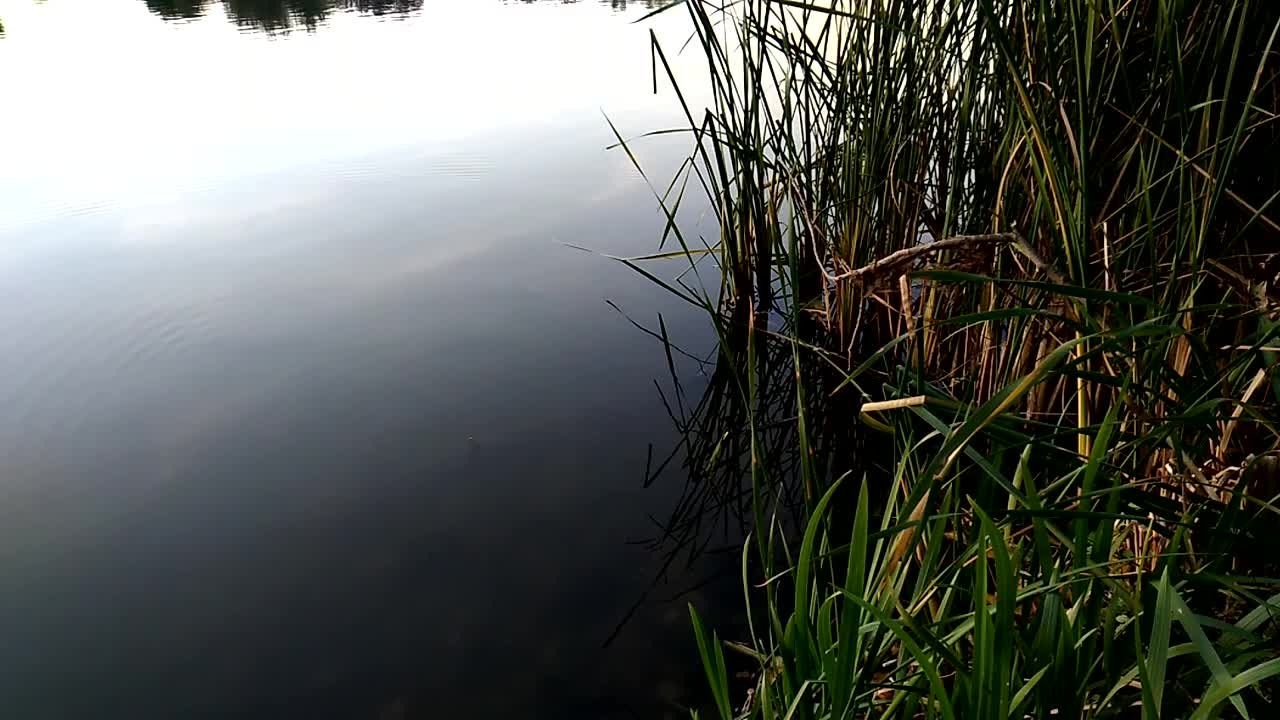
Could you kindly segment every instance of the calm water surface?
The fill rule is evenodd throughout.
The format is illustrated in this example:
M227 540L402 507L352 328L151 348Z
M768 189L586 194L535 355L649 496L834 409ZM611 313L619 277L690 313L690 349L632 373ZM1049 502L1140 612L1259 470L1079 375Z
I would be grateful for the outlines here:
M635 25L649 3L504 3L497 0L58 0L0 3L0 423L0 716L16 718L154 718L663 717L691 699L698 683L683 603L648 602L607 650L600 645L649 582L660 560L625 542L653 532L646 513L663 511L676 488L641 489L648 444L669 445L673 432L652 381L667 374L662 348L604 303L608 299L645 322L662 312L672 336L708 348L705 320L621 265L568 245L625 255L653 251L662 226L648 187L612 142L602 109L628 134L676 124L670 97L650 94L648 30L679 33L678 17ZM640 145L655 178L667 179L686 143L672 136Z

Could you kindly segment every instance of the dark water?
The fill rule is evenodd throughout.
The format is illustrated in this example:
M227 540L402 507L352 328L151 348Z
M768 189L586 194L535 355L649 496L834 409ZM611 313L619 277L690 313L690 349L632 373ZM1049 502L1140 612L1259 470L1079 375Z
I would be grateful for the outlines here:
M626 255L654 250L662 223L647 186L612 142L601 108L628 134L675 124L669 97L651 96L647 49L649 25L633 25L645 3L502 3L490 0L226 2L113 0L1 1L0 83L0 716L8 718L147 718L658 717L677 714L697 686L683 602L648 601L607 650L600 646L652 578L661 558L626 542L654 532L647 515L671 504L676 488L641 489L648 447L670 445L673 432L652 380L668 373L662 348L604 302L608 299L645 322L662 313L673 337L708 348L704 318L621 265L567 245ZM672 135L640 146L656 177L666 180L685 145ZM673 594L692 573L650 597Z

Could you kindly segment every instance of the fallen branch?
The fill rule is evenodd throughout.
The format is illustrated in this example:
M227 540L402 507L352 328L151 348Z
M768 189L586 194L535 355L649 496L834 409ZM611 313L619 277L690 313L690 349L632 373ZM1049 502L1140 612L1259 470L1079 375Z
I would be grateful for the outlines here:
M856 283L864 282L866 278L882 275L892 269L913 263L916 259L947 250L992 244L1015 243L1022 238L1016 233L998 233L994 234L955 236L899 250L856 270L853 270L836 277L835 280L850 280Z
M899 250L860 268L845 273L830 279L837 280L849 280L856 284L865 283L867 279L881 276L901 267L910 265L920 258L951 249L964 249L986 245L1011 244L1055 283L1066 284L1065 278L1016 232L955 236Z

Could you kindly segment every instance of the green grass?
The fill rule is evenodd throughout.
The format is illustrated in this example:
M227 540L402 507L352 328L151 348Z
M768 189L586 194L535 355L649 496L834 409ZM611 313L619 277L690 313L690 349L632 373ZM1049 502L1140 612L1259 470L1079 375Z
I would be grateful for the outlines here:
M706 56L709 107L684 104L695 152L659 198L671 221L667 232L702 282L649 276L709 311L722 346L711 392L690 423L691 499L672 524L696 536L698 508L735 509L752 536L744 548L743 585L751 622L725 644L694 614L697 643L721 718L1272 717L1271 677L1280 671L1272 613L1280 602L1273 499L1280 493L1279 228L1275 206L1280 190L1280 6L1267 1L842 0L822 6L799 0L686 1L694 51ZM716 212L718 236L691 237L673 220L686 194L703 193ZM726 648L754 665L754 688L744 695L726 676ZM655 69L686 99L661 46L654 42Z

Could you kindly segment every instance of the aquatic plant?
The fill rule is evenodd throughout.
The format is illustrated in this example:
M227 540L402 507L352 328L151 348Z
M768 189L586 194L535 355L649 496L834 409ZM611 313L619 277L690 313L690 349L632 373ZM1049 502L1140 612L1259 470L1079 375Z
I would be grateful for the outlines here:
M694 150L679 176L656 192L671 221L665 235L701 282L657 277L637 258L630 265L709 312L720 338L720 395L693 429L715 428L713 439L691 442L690 466L717 468L692 489L718 508L750 498L742 581L751 619L728 644L692 617L719 717L1212 717L1272 706L1269 678L1280 672L1272 615L1277 606L1274 500L1280 492L1280 372L1280 223L1280 124L1280 6L1270 2L953 0L743 0L731 3L685 0L694 47L707 58L708 107L693 103L655 38L654 67L682 101ZM706 194L719 220L714 238L686 235L674 212L694 191ZM727 647L753 664L751 689L736 694L723 657ZM797 522L787 521L787 498L803 507Z

